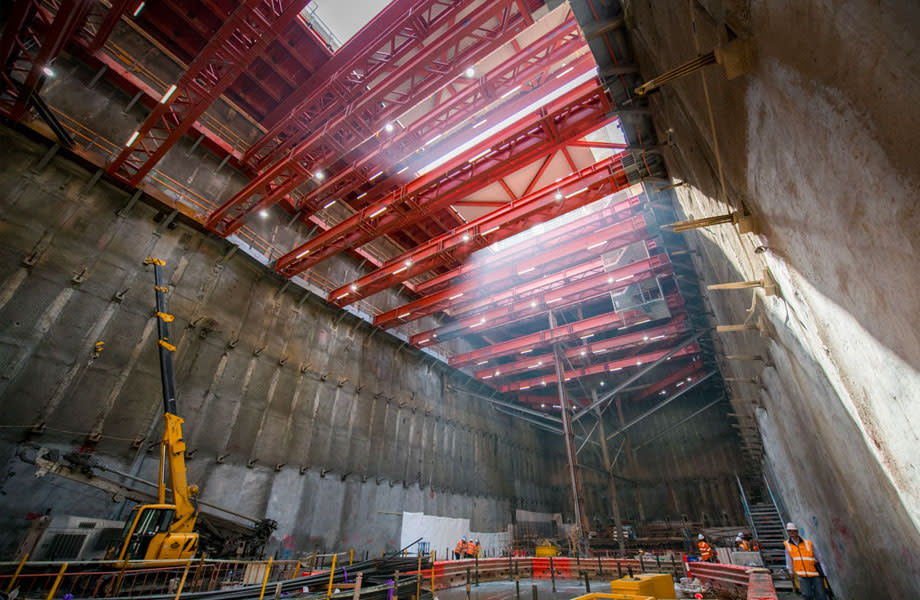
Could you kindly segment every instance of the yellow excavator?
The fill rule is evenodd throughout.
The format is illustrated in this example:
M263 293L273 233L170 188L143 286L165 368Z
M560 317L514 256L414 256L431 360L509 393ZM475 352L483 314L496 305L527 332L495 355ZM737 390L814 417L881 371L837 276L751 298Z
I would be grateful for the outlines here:
M199 511L195 499L199 490L197 486L188 484L185 463L186 444L182 436L183 419L178 417L172 357L176 347L169 342L168 324L175 318L166 311L166 294L169 289L164 285L162 267L166 265L162 259L148 258L143 262L153 266L155 281L156 308L159 358L164 407L164 427L160 452L157 503L137 506L130 513L117 546L109 549L108 558L123 561L182 560L193 558L198 549L199 535L194 531ZM167 470L173 497L171 505L166 503L166 478Z

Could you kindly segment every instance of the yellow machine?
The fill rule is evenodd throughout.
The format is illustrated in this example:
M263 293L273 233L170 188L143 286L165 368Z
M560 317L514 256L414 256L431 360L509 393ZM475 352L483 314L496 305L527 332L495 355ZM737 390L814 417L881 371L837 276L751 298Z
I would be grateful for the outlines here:
M643 573L618 579L611 581L611 593L616 594L630 594L640 596L650 596L660 599L674 598L675 594L674 583L671 575L667 573Z
M198 549L199 535L194 531L199 509L193 500L199 491L196 485L188 486L185 463L186 445L182 436L182 419L178 416L172 358L175 347L169 343L168 323L175 318L166 312L165 294L167 290L163 283L161 267L165 265L161 259L147 258L144 263L154 265L158 334L158 344L164 407L164 429L160 452L158 487L158 504L138 505L129 515L118 546L109 550L109 558L121 561L184 560L194 557ZM173 504L166 504L166 474L168 470L173 499Z

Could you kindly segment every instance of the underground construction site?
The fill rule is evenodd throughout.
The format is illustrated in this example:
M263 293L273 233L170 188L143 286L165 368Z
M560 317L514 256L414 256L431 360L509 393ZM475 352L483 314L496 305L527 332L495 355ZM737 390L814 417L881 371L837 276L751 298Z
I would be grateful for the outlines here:
M11 0L0 9L0 596L33 598L435 598L442 600L532 598L920 598L920 267L920 161L908 155L920 148L920 4L907 0L111 0Z

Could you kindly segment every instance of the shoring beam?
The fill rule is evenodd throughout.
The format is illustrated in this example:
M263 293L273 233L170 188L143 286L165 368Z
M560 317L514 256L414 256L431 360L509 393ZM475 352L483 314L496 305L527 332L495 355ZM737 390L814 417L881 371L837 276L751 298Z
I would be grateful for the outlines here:
M564 371L564 383L568 382L573 379L606 373L612 373L641 366L649 361L655 361L668 352L666 349L661 351L647 352L633 356L612 359L582 367L569 369ZM556 383L556 373L548 373L521 380L501 384L497 389L503 393L520 392ZM507 373L514 374L522 372L520 368L524 361L519 361L515 363L501 365L501 377ZM699 346L691 345L675 352L671 357L690 356L700 353ZM550 362L541 362L546 369L552 367L553 355L549 354L542 357L544 361L548 358ZM478 374L489 371L481 371L477 373L477 378L484 380L491 379L491 374L481 378Z
M51 68L51 64L82 25L92 0L62 0L53 14L43 3L36 0L21 0L13 3L0 43L0 66L2 79L0 93L0 109L13 121L19 121L27 111L33 96L38 93L47 76L45 70Z
M445 139L454 148L462 146L484 131L483 125L497 123L527 107L534 97L545 95L567 84L594 65L589 53L574 60L571 77L566 77L566 68L557 69L560 73L541 78L550 67L585 47L572 17L563 23L484 75L470 81L459 92L440 102L419 118L403 126L395 120L343 159L339 167L326 169L326 177L320 185L297 199L297 207L306 212L314 212L332 200L346 199L346 195L361 189L362 205L378 200L382 191L404 182L406 173L412 173L423 167L427 161L449 151L443 144L433 144L462 124L470 125ZM479 114L507 93L515 94L493 113Z
M302 184L314 178L327 165L376 134L389 122L460 75L469 65L484 57L517 35L523 29L525 20L515 8L514 0L490 0L485 7L448 29L443 36L436 36L433 43L404 63L394 72L346 107L289 151L286 155L264 171L232 198L210 214L207 226L226 237L240 227L248 215L274 205Z
M503 356L515 355L532 348L545 347L554 343L574 341L617 328L631 326L623 322L621 313L614 311L525 335L468 352L457 354L449 358L448 363L451 367L460 368ZM684 316L677 316L665 325L624 334L608 339L608 351L618 350L637 345L642 345L648 342L644 337L649 339L662 335L669 337L687 332L687 324Z
M510 203L390 260L382 267L329 293L328 300L333 304L343 306L372 295L426 271L442 266L462 263L474 252L525 230L538 223L542 223L612 194L629 186L629 181L621 167L622 155L615 155L573 173L552 185ZM639 200L619 203L624 213L632 213L638 206Z
M506 265L487 271L477 278L466 278L447 288L425 295L421 298L380 316L379 325L399 324L400 319L392 319L409 311L412 321L443 310L454 316L474 311L487 305L497 306L501 302L529 300L532 305L533 312L542 312L545 304L566 301L570 296L567 289L564 295L545 296L547 293L563 286L604 272L605 268L603 260L594 248L594 258L571 266L564 253L553 254L552 259L542 254L532 254L519 266L515 264ZM633 217L604 230L609 236L605 249L609 250L646 239L648 234L642 217ZM517 284L509 288L509 281Z
M217 33L191 63L175 85L169 89L139 129L134 132L124 148L108 167L108 172L125 180L129 185L137 186L149 172L182 137L196 121L246 69L294 20L309 0L249 0L237 6L228 16Z
M691 381L679 391L672 394L662 401L628 422L606 437L609 440L621 434L633 426L685 394L688 391L695 388L703 382L716 374L716 371L710 371L701 376L691 377Z
M111 0L108 10L103 13L99 9L104 6L102 2L97 1L87 18L87 22L84 28L89 38L84 49L91 54L101 49L124 14L130 6L137 4L137 0Z
M637 380L653 369L659 364L665 361L685 347L695 343L702 336L708 333L708 330L701 330L687 338L670 352L657 359L630 377L625 380L596 400L589 406L574 415L572 420L578 420L611 399L631 383Z
M408 310L414 319L442 311L454 318L452 322L441 327L414 335L410 340L418 347L434 345L464 334L475 327L477 333L488 331L514 321L539 317L551 308L557 310L570 305L620 290L630 285L671 271L663 254L619 267L608 273L602 257L557 272L540 276L526 284L498 290L478 290L476 281L469 281L420 299L397 309L402 316ZM381 319L391 320L389 313L383 313ZM636 315L645 315L637 310Z
M437 211L487 186L492 182L556 151L572 139L578 139L615 119L613 115L608 114L609 106L606 93L592 80L561 97L549 105L510 127L498 143L488 140L476 146L444 165L443 171L432 171L374 203L278 259L275 270L289 276L298 273L341 251L360 246L392 231L417 223ZM469 162L472 157L477 157L475 164Z
M291 94L266 116L264 123L269 129L244 153L243 162L255 170L264 168L305 136L322 127L325 122L366 92L369 84L391 74L409 54L418 50L429 35L453 21L464 7L464 3L453 0L394 0L352 37Z
M456 279L480 279L503 266L532 258L537 255L553 252L554 261L572 253L564 248L576 237L582 240L577 249L590 257L614 247L608 242L620 234L610 227L621 223L639 209L642 203L642 196L637 196L611 205L540 235L514 245L484 259L467 261L459 267L420 283L417 287L419 293L427 294L443 289ZM627 212L620 205L624 202L633 205L633 200L637 203ZM601 239L594 239L598 236L605 236ZM594 241L588 242L589 237Z

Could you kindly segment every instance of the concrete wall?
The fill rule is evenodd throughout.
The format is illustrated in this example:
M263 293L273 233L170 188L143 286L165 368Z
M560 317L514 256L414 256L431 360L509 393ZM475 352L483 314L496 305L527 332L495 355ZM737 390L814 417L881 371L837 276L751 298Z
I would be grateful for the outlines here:
M671 177L688 184L675 193L681 214L693 219L744 208L760 220L763 236L739 235L727 225L688 234L698 253L696 265L706 284L758 278L768 268L779 285L779 296L767 297L757 291L753 312L751 291L710 293L716 323L763 322L764 337L752 332L721 335L725 354L762 354L768 361L725 362L725 376L759 377L759 382L734 385L734 409L763 436L766 466L785 511L816 542L835 590L841 598L916 597L920 591L920 447L916 432L920 414L920 340L917 333L920 225L917 204L920 177L915 156L920 128L920 74L917 57L920 34L920 7L916 2L707 0L688 4L629 2L630 31L645 77L651 77L692 58L735 35L751 38L756 58L750 74L728 82L719 66L666 87L650 98L661 140L670 132L675 144L665 152Z
M111 517L119 511L103 494L50 478L35 481L32 468L14 457L19 443L26 441L66 449L83 446L105 463L155 481L157 456L147 448L158 440L162 409L153 312L152 272L141 264L146 255L165 258L168 281L179 401L190 455L190 480L201 485L202 499L256 517L278 520L277 542L287 551L356 547L377 551L398 544L400 519L390 513L405 510L468 518L476 531L504 531L516 507L551 511L558 503L542 466L542 435L467 395L445 366L294 286L289 286L240 252L227 259L228 243L181 224L163 228L154 221L159 211L142 203L119 215L129 196L103 182L87 190L90 173L61 157L39 169L45 147L3 129L0 169L0 406L2 413L3 506L0 554L9 554L28 514L46 511ZM106 349L93 358L93 345L102 340ZM99 444L86 444L90 433L99 434ZM29 434L33 424L45 427L41 434Z

